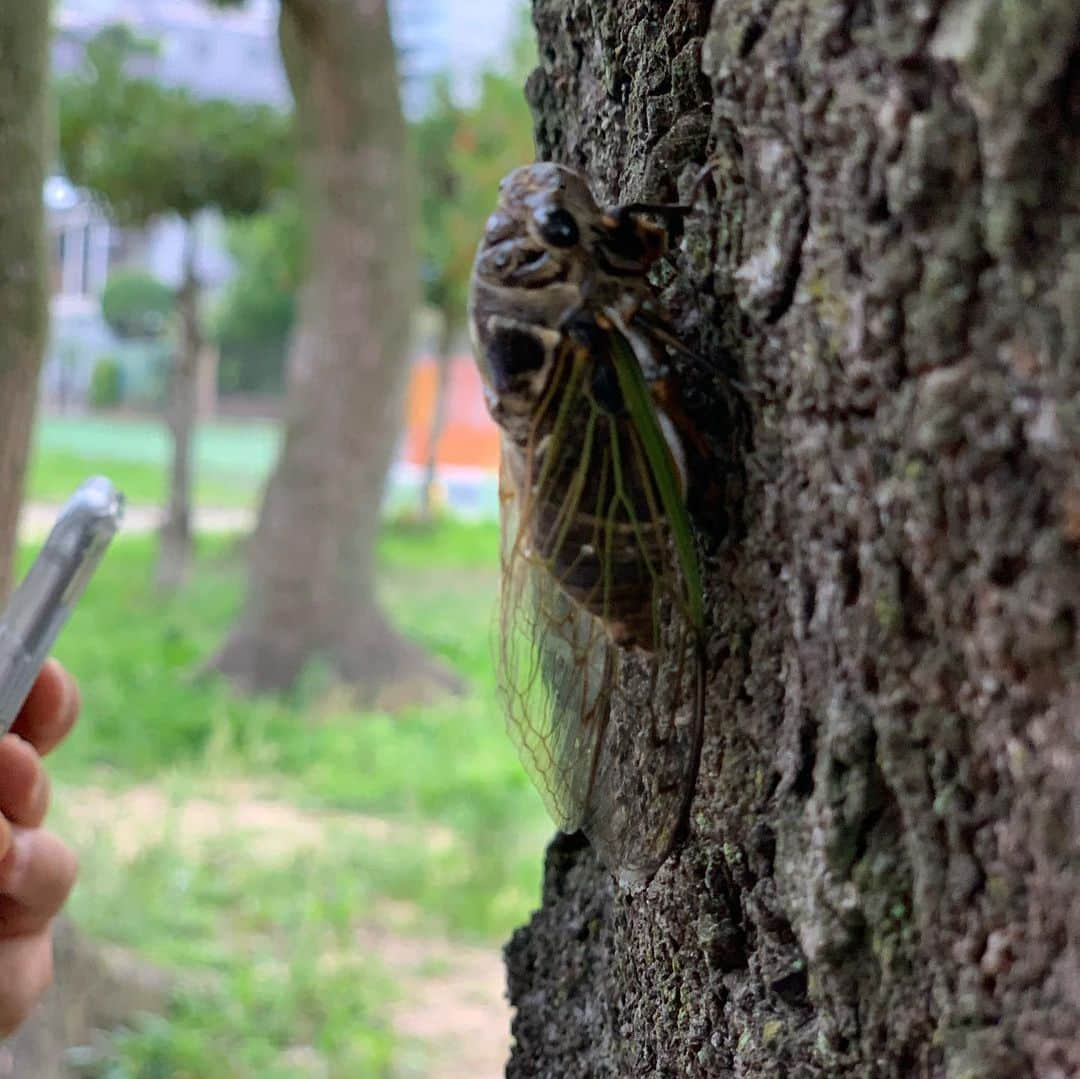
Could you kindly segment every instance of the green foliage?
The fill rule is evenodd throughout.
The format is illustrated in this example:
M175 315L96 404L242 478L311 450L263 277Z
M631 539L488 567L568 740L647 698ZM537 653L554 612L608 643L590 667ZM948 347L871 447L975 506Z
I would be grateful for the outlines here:
M121 269L110 275L102 297L102 313L108 325L120 338L154 338L164 333L175 306L173 291L151 274L137 269Z
M422 273L426 301L440 310L461 310L467 281L467 271L463 282L459 263L462 252L455 250L454 233L455 201L459 195L461 180L452 162L455 141L465 121L465 113L453 100L448 76L437 79L433 92L433 103L426 114L412 128L419 178Z
M478 103L468 108L456 105L446 76L436 83L433 103L427 114L413 126L413 142L420 188L420 244L426 300L441 311L452 328L463 322L472 259L499 181L511 169L534 159L531 116L523 94L524 79L534 63L532 33L526 30L516 40L509 72L488 71L483 77Z
M202 209L216 208L226 215L246 215L260 210L274 191L290 182L292 162L290 118L266 107L200 99L183 89L166 87L129 73L134 61L150 48L121 26L100 32L87 46L87 68L58 81L60 153L65 171L72 181L89 189L107 202L117 218L126 223L142 224L159 215L173 213L189 220Z
M219 387L223 393L282 391L285 359L295 315L295 295L302 273L303 227L296 199L284 196L270 210L230 224L229 245L237 270L225 289L211 318L210 333L220 348Z
M120 403L123 397L123 374L120 364L115 358L106 356L98 360L92 372L88 395L90 407L94 409L102 409L114 407Z

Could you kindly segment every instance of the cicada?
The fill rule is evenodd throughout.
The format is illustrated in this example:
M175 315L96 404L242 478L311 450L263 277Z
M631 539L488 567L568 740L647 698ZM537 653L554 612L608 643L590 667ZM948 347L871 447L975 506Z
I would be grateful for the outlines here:
M578 171L548 162L520 168L505 177L478 249L470 289L469 322L489 412L501 430L501 589L497 655L499 690L521 755L560 829L583 830L609 868L625 880L648 879L668 856L685 824L697 776L703 728L702 583L687 499L700 446L673 390L671 354L682 347L670 330L648 271L667 252L674 219L688 208L633 204L603 211Z

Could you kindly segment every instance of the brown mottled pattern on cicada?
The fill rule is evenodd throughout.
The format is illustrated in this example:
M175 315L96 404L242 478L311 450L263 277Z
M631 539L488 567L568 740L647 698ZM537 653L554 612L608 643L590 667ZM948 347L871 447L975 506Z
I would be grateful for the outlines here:
M563 448L528 461L522 489L543 492L543 498L532 498L528 532L533 554L570 598L601 621L615 645L653 651L658 636L654 592L670 541L654 480L646 464L640 438L628 414L614 402L598 403L593 385L570 397L566 430L548 443ZM577 362L590 366L596 361L586 351Z
M701 737L700 584L685 506L686 447L659 394L670 337L645 272L666 249L667 231L629 208L601 212L580 175L557 165L537 165L518 170L505 180L477 256L470 297L470 324L490 412L503 431L501 624L498 657L500 689L523 757L561 828L582 827L612 869L628 877L649 876L668 854L684 821L694 786ZM613 719L613 702L623 697L620 711L640 721L626 723Z

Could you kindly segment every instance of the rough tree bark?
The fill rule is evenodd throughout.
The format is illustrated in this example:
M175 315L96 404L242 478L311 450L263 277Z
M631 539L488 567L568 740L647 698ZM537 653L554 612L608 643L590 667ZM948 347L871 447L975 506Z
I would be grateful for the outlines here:
M193 443L198 413L198 379L202 340L199 310L200 284L197 274L197 234L194 219L185 222L185 237L182 278L177 294L177 309L179 317L179 339L170 374L166 417L173 444L167 512L160 531L155 584L164 591L173 591L182 584L190 567L192 544L191 508Z
M441 676L420 650L397 635L377 610L374 592L374 548L385 481L395 450L400 421L416 280L411 252L411 212L405 162L405 131L386 6L382 0L284 0L280 22L282 50L295 99L310 257L290 363L289 409L283 451L266 491L252 548L251 578L246 608L214 665L241 686L266 691L290 686L307 660L320 655L351 681L373 687L412 675Z
M45 0L29 0L25 3L4 6L0 14L0 161L6 162L0 190L0 602L10 591L13 552L37 398L38 375L43 354L47 324L44 226L42 196L45 173L46 89L48 66L49 6Z
M1068 1076L1080 1074L1080 557L1080 10L1074 0L926 0L918 5L879 0L534 0L542 64L529 83L543 155L586 168L603 197L670 197L687 164L717 153L716 185L690 230L668 290L684 336L716 371L734 369L752 421L742 453L746 482L725 537L706 535L711 623L707 738L688 842L641 894L620 892L580 841L561 837L549 851L542 909L507 947L516 1041L510 1076ZM695 414L716 443L724 442L707 371L689 371Z

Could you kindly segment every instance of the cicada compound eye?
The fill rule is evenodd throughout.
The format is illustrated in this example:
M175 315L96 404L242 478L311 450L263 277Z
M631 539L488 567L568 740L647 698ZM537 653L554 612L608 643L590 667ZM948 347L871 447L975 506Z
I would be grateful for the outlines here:
M560 207L542 209L536 216L536 223L541 237L549 245L559 248L573 247L579 242L580 234L577 222L569 211Z

